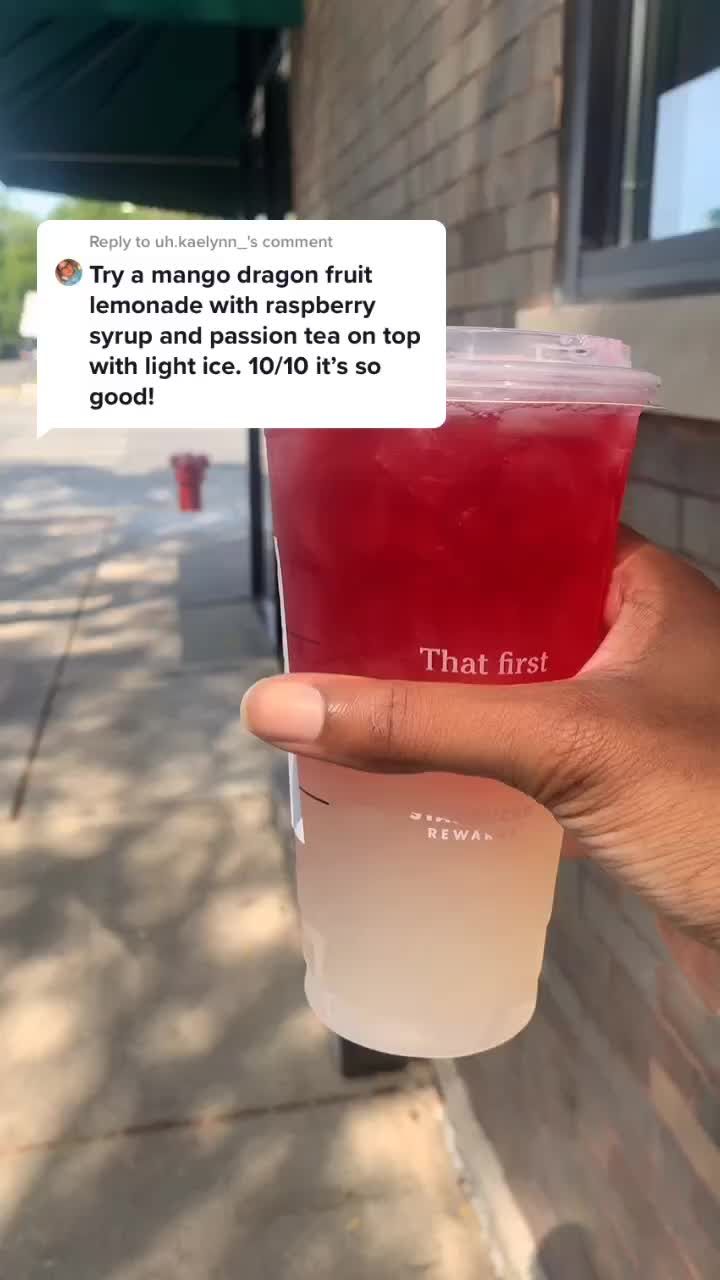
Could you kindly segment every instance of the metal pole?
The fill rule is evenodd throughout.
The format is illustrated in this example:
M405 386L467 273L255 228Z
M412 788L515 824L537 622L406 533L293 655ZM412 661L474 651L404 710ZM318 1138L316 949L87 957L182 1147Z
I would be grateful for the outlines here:
M578 295L581 244L589 95L591 64L592 0L576 0L567 12L566 49L566 104L569 104L563 128L565 184L562 290L565 300L572 300Z
M266 574L264 548L264 503L263 480L261 465L261 448L260 431L256 429L248 429L248 482L250 529L250 562L252 595L255 600L260 601L264 598L266 586Z
M249 510L249 563L251 592L253 599L260 604L265 592L264 522L263 481L261 466L261 443L259 429L247 429L248 506ZM235 33L237 66L238 127L245 139L244 156L246 168L243 175L245 182L249 182L253 151L252 142L247 143L247 105L243 97L243 82L248 63L252 63L255 76L261 64L261 47L258 33L237 29ZM245 191L243 203L243 216L248 217L250 201Z
M634 0L630 47L630 65L625 148L623 168L619 243L622 248L633 244L638 188L638 177L646 48L649 24L649 13L648 0Z

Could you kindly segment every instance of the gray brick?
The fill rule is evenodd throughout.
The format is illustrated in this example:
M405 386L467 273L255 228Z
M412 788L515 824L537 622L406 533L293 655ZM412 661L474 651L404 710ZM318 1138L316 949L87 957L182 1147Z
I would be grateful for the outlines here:
M534 250L531 254L531 285L530 300L537 302L547 299L551 296L555 282L556 255L553 247Z
M493 8L494 26L494 52L518 36L530 23L527 7L527 0L502 0Z
M461 127L461 94L459 86L456 86L442 105L447 113L446 139L457 135L460 131Z
M512 206L507 213L507 241L509 252L555 244L557 232L557 199L555 193L547 192L532 198L522 204Z
M427 86L428 104L433 105L450 94L457 87L461 77L461 61L462 57L460 45L453 45L443 55L429 70L427 74Z
M443 195L445 210L444 219L450 226L455 226L463 222L467 216L467 183L461 179L447 188Z
M524 0L526 15L528 23L533 23L540 19L545 13L557 10L562 12L565 0Z
M422 194L422 185L421 166L415 165L408 170L408 200L413 203L420 199Z
M506 283L506 277L502 270L502 265L497 262L488 262L488 266L479 266L478 275L473 278L478 280L477 286L473 290L473 301L479 306L487 306L497 302L504 302L509 299L511 295Z
M477 15L481 0L449 0L440 16L440 34L443 44L452 44L459 40L473 23Z
M497 55L483 73L482 94L482 108L483 114L489 115L498 111L512 95L508 87L509 79L509 58L505 51Z
M381 43L372 56L369 67L369 73L370 79L373 84L379 84L390 74L391 64L391 52L388 45Z
M417 120L423 116L427 108L426 91L426 87L422 79L418 79L412 83L406 91L405 96L408 100L410 115L409 126L415 124Z
M456 307L464 304L464 295L465 273L459 270L448 271L447 282L447 303L449 307Z
M504 261L510 288L506 297L516 303L524 303L532 298L533 282L533 253L514 253Z
M635 475L677 488L690 491L702 496L720 498L720 432L717 428L684 422L681 420L645 414L641 421L633 469Z
M452 271L461 266L463 262L462 249L462 238L459 230L452 230L448 232L447 241L447 263L448 271Z
M482 267L482 285L481 300L486 303L515 302L523 300L529 296L531 279L531 267L530 254L515 254Z
M427 184L426 188L427 194L433 194L442 188L444 184L444 176L443 153L442 149L436 149L430 156L426 163Z
M465 175L480 167L483 162L485 132L481 126L476 129L470 129L459 135L456 140L456 162L461 174Z
M485 72L485 82L483 96L483 104L486 112L495 112L511 98L525 93L530 88L532 77L532 46L528 36L524 35L512 41L507 47L497 54Z
M398 47L405 47L415 41L419 33L433 15L435 6L431 6L424 0L418 0L413 4L395 4L391 6L365 6L370 10L375 10L375 16L379 17L380 12L385 12L388 25L387 33Z
M465 192L465 207L468 215L484 211L489 207L486 198L484 189L485 175L485 170L481 168L464 176L463 181Z
M713 567L720 567L720 502L693 496L685 496L682 500L682 549L698 560Z
M495 157L487 166L484 172L484 196L487 209L504 209L515 204L525 198L522 189L520 179L520 166L522 159L520 152L511 155Z
M440 199L436 195L431 193L425 197L423 201L413 210L413 217L442 220L442 212Z
M506 250L505 235L505 217L500 213L487 213L473 217L462 229L462 260L467 265L473 265L496 259L503 256Z
M429 126L429 142L431 150L437 149L449 137L448 124L448 116L445 110L446 102L440 102L431 110L428 116Z
M476 325L483 327L512 327L514 323L514 309L510 306L502 305L485 306L468 309L463 313L463 324Z
M660 545L677 550L680 540L680 500L678 494L658 486L633 481L629 484L623 511L623 519L641 533Z
M464 129L475 123L480 117L482 108L481 101L482 81L479 76L472 76L460 89L460 127Z
M520 174L519 181L521 192L520 198L525 199L542 191L559 189L559 148L557 135L550 135L532 142L519 153L518 166Z
M410 134L410 161L414 163L425 160L430 149L430 124L429 119L426 115L415 125Z
M400 134L406 134L416 119L418 112L413 96L413 91L411 87L404 92L394 105L392 117L393 128Z
M395 140L389 151L389 162L391 171L397 175L405 172L409 165L409 144L406 134Z
M406 212L410 201L407 172L400 173L396 180L396 188L397 194L396 198L397 204L397 211L395 216L399 218L406 216Z
M424 159L420 167L420 186L419 199L428 199L433 190L434 171L432 157Z
M465 145L462 140L465 135L461 134L448 142L450 172L451 174L451 181L455 182L465 175L466 171L466 160Z
M560 126L561 106L561 89L558 77L552 82L539 86L523 98L522 122L518 128L518 140L516 145L525 145L544 135L558 130Z
M475 74L480 68L489 64L493 53L493 24L489 15L485 15L475 25L470 28L464 38L462 45L463 52L462 71L462 78Z
M534 81L541 82L552 78L555 73L561 71L563 59L563 13L558 9L550 12L540 21L533 34L532 77Z
M485 286L484 267L476 267L466 269L466 277L465 300L466 306L473 306L477 307L483 305L487 301L484 291Z
M417 39L409 45L401 55L397 55L397 61L392 73L393 81L398 75L398 65L402 60L405 64L405 70L402 80L405 87L418 83L422 83L424 96L426 92L426 87L423 77L428 65L423 58L421 49Z
M432 65L436 60L440 46L438 22L435 20L424 27L410 49L412 59L413 79Z
M466 268L464 272L463 305L465 308L477 306L478 302L482 300L482 291L481 268Z
M487 122L490 136L490 151L491 157L496 158L516 150L525 141L525 104L528 99L520 99L509 102Z

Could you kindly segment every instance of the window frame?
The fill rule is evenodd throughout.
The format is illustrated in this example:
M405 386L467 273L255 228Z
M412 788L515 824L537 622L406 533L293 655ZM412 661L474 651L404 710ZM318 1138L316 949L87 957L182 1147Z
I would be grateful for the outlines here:
M559 283L565 302L591 302L720 292L720 229L710 229L665 239L624 242L628 233L628 220L618 206L615 217L619 243L603 248L583 248L582 240L588 153L592 144L588 129L591 99L593 8L604 0L568 0L565 36L565 105L562 132L563 175L563 218L561 230L561 277ZM623 144L622 183L634 185L630 228L637 230L649 213L647 185L637 184L638 168L647 170L647 149L654 146L654 130L648 128L648 78L646 74L646 52L633 58L631 26L642 8L643 34L650 42L651 53L657 39L658 0L618 0L622 22L629 25L619 41L619 57L627 61L627 83L623 83L622 68L615 67L616 83L632 99L624 122L636 131L633 143L635 150L628 173L627 134ZM613 215L609 201L606 211L608 226ZM617 113L617 103L608 108Z

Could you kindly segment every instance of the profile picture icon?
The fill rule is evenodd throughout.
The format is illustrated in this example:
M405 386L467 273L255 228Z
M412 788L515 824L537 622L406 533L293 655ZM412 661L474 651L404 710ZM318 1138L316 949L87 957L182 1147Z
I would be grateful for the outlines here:
M63 285L75 285L81 280L83 272L79 262L71 258L65 258L58 263L55 269L55 277L58 282Z

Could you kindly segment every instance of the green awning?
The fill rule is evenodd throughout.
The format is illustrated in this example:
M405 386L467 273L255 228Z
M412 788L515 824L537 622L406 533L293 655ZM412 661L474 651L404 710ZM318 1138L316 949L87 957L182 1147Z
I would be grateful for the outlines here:
M257 84L272 81L279 54L280 30L301 20L302 0L25 0L22 17L0 14L0 178L5 184L184 210L217 216L250 215L267 207L269 171L278 214L278 173L287 168L287 128L279 127L276 110L271 140L252 137L250 109Z
M303 14L303 0L22 0L20 6L25 17L86 17L176 24L185 21L201 24L218 23L247 27L266 27L279 28L300 25Z

